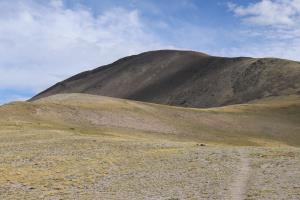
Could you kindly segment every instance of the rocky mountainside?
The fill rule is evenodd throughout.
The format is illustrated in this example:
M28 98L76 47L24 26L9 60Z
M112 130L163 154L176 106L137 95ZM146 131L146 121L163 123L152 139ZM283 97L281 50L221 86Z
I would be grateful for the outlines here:
M84 93L142 101L163 104L190 107L196 107L201 108L221 106L242 103L271 96L279 96L296 94L300 94L300 63L294 61L272 58L250 58L246 57L230 58L210 56L199 52L170 50L158 50L144 53L123 58L111 64L97 68L93 70L84 72L58 83L46 90L35 96L30 100L35 100L44 97L61 93Z

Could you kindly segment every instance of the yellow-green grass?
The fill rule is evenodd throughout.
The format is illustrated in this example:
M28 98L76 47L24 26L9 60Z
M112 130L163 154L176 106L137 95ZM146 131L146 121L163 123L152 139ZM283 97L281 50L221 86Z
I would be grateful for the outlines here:
M183 141L189 141L236 145L287 145L300 146L300 97L296 95L292 96L274 97L252 102L245 104L206 109L198 109L167 106L98 96L83 94L63 94L56 95L33 102L17 102L0 107L0 127L7 129L29 129L33 128L44 129L54 129L71 131L78 134L98 134L123 135L128 137L132 137L142 135L149 137L160 137Z
M82 94L62 94L31 102L15 102L0 107L0 199L148 199L209 199L231 199L231 185L239 168L241 156L246 157L251 160L254 176L251 175L248 195L254 198L273 198L283 194L282 198L298 199L300 192L298 186L300 178L298 174L300 158L299 118L300 101L298 96L274 97L246 104L207 109L198 109L175 107ZM273 168L268 174L264 173L265 165L269 165ZM257 182L261 183L267 181L262 188ZM275 193L268 192L276 187ZM205 146L199 144L204 142Z

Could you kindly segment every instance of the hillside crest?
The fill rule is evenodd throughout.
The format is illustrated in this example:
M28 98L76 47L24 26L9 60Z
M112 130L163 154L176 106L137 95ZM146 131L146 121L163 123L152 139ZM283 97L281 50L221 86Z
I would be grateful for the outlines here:
M123 58L111 64L78 74L70 78L58 83L37 95L30 100L34 100L55 94L66 93L82 93L121 98L154 103L179 106L202 108L222 106L247 102L272 96L282 96L287 95L300 94L300 63L298 62L273 58L251 58L245 57L231 58L210 56L206 54L192 51L164 50L147 52Z

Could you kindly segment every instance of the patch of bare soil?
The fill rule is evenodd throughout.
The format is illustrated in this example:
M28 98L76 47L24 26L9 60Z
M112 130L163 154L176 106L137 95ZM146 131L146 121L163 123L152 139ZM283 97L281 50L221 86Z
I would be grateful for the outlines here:
M247 152L244 151L246 150L242 150L241 152L240 150L240 161L238 170L233 180L233 182L231 186L231 199L234 200L241 200L246 199L247 188L247 184L250 174L251 169L250 165L250 161L248 157Z

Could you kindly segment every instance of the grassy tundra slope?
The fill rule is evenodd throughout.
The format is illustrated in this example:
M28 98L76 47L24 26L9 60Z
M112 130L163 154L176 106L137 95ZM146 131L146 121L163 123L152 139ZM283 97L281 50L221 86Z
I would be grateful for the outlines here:
M84 94L60 94L30 102L14 102L0 107L0 199L169 199L300 199L300 193L300 120L300 97L296 95L269 98L244 104L216 108L204 109L181 108ZM198 145L205 142L206 146Z

